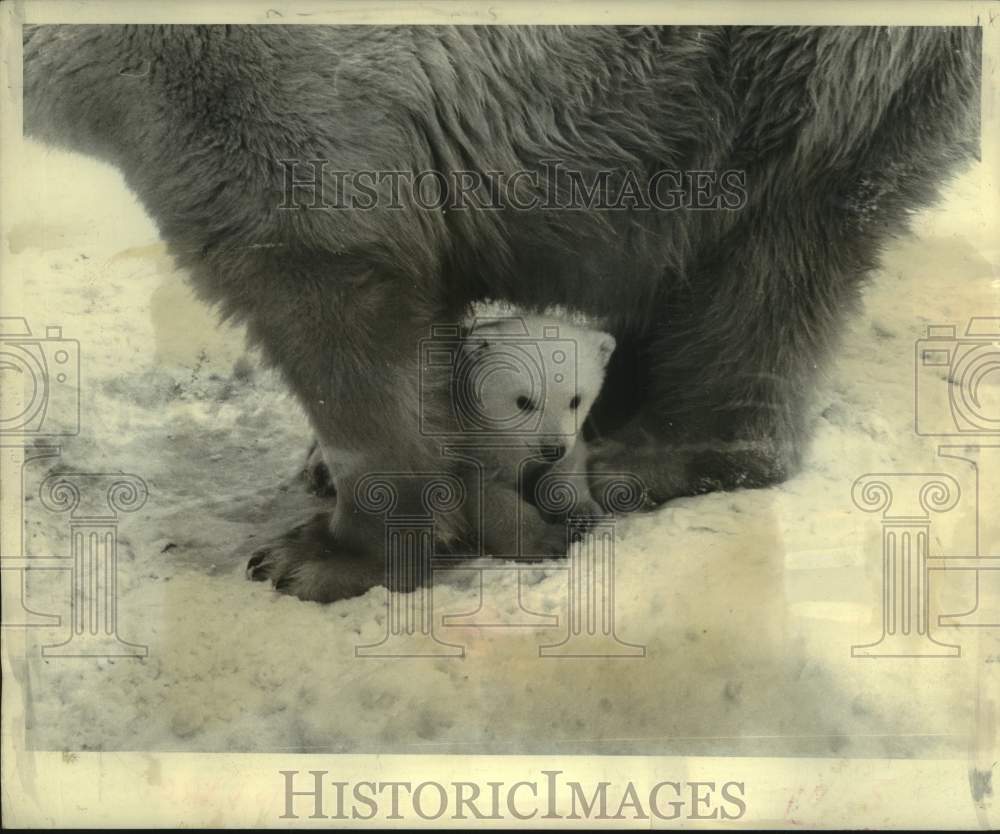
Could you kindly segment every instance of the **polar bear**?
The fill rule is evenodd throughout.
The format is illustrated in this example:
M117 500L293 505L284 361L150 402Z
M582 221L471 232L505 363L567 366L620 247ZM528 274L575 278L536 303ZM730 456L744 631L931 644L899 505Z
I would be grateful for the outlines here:
M500 297L535 306L561 304L605 318L619 344L593 417L605 430L589 464L597 498L607 497L608 475L628 472L642 482L645 508L710 490L772 486L798 470L809 435L811 395L887 239L902 232L950 174L979 154L982 27L192 26L25 25L23 89L25 134L95 156L118 167L201 296L239 323L288 382L323 445L341 451L333 477L337 499L303 531L297 526L264 544L251 559L252 573L288 594L325 603L364 593L383 579L385 524L354 505L355 489L371 472L433 473L441 467L437 441L412 419L419 399L418 345L431 326L478 297ZM383 173L374 206L332 207L372 192L359 178L345 194L343 173ZM399 512L419 513L429 480L417 476L400 486ZM408 173L441 175L444 205L428 205ZM457 536L461 513L439 519L442 537ZM444 391L435 391L430 411L447 409ZM743 184L735 194L719 188L733 175Z
M587 475L587 445L582 436L583 426L602 388L608 363L616 345L614 337L601 329L601 323L558 307L535 310L488 302L474 305L463 326L463 340L450 382L455 434L467 445L465 458L476 462L464 472L471 509L470 524L485 553L497 556L528 556L555 555L565 552L567 541L564 520L572 515L578 522L601 512L589 491ZM562 513L554 514L534 488L543 476L553 476L574 496Z

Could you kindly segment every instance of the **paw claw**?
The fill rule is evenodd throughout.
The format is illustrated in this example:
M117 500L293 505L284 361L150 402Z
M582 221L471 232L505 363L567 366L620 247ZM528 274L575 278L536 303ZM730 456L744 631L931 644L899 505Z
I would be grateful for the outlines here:
M385 564L382 558L364 558L341 551L332 538L329 529L329 514L321 513L253 551L246 564L245 575L249 581L262 581L269 580L276 591L307 600L319 602L331 602L362 594L369 589L385 582Z
M265 581L268 577L268 573L267 566L263 564L271 552L266 549L259 549L253 553L247 563L245 570L246 578L252 581Z

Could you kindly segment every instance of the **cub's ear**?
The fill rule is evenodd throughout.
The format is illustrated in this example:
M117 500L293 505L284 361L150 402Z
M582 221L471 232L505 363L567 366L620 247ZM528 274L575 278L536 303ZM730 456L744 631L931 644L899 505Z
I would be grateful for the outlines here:
M616 347L616 341L614 337L609 334L599 334L598 351L598 357L603 367L606 367Z

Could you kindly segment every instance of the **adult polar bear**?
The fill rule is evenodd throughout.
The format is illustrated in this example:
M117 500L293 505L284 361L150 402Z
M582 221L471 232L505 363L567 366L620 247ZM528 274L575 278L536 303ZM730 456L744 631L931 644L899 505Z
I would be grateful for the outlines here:
M651 503L711 489L772 484L796 467L805 433L805 408L812 382L886 237L902 227L910 210L933 199L936 185L977 145L980 36L976 29L911 28L42 26L25 28L24 113L27 134L101 157L119 167L202 295L242 322L298 395L329 455L338 496L334 510L266 547L263 562L276 587L306 599L330 602L384 582L381 521L354 506L353 485L369 471L440 471L439 450L418 430L420 402L418 345L435 322L459 321L466 303L489 296L529 307L558 304L603 318L619 344L596 415L604 437L591 460L591 474L629 470L644 479ZM554 160L591 182L600 171L634 175L640 183L660 171L745 171L746 205L705 211L610 207L430 211L403 192L399 204L383 198L370 210L287 210L287 160L327 160L327 172L534 172L540 192L553 193ZM416 507L422 483L415 477L400 487L399 511ZM460 536L457 518L444 517L443 536ZM609 413L622 401L635 405L634 413Z

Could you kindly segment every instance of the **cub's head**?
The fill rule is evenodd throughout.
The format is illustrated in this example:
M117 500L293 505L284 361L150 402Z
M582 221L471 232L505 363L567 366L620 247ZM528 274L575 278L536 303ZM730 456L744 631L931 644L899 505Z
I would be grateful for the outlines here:
M460 361L456 370L453 392L458 408L476 421L476 431L501 435L513 446L542 450L549 461L559 460L573 448L580 430L603 384L606 366L615 348L615 338L595 328L567 322L559 317L536 314L474 320L467 330Z

